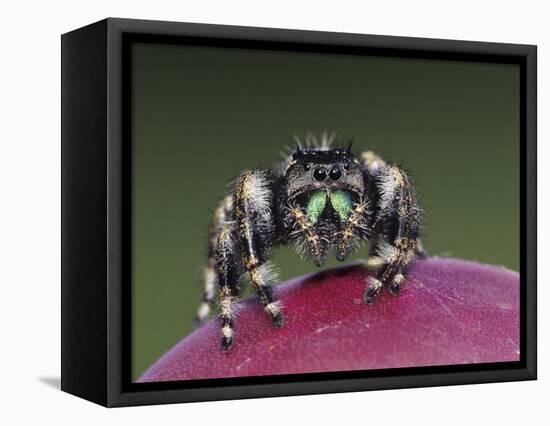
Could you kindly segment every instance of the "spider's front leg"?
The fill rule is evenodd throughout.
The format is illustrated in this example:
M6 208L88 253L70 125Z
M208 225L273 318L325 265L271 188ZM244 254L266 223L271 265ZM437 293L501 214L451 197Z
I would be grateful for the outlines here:
M267 313L276 327L282 327L284 319L279 306L275 299L271 285L274 280L274 273L267 260L268 252L273 245L275 230L275 220L273 212L274 208L272 182L265 171L249 171L243 173L236 182L234 199L235 207L235 215L243 267L250 281Z
M372 154L367 156L371 163L365 162L365 166L371 179L371 186L366 190L371 192L370 198L376 200L376 216L374 226L374 231L377 237L373 248L374 258L369 259L369 263L379 265L375 278L371 279L363 300L368 304L373 303L384 284L389 284L392 294L398 294L408 268L413 261L416 255L422 255L422 249L418 237L421 212L413 185L405 172L397 167L387 165L377 157Z

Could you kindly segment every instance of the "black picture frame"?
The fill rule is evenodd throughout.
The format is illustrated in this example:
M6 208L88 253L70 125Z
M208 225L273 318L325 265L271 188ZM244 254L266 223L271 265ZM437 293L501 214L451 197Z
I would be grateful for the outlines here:
M62 390L105 406L120 406L353 391L525 380L536 379L537 324L536 319L536 130L537 46L525 45L413 38L137 20L110 18L62 35L62 349ZM129 46L134 41L305 51L510 63L520 64L521 103L520 112L521 233L520 358L518 362L448 366L420 367L365 371L150 383L132 383L130 379L130 267L130 196Z

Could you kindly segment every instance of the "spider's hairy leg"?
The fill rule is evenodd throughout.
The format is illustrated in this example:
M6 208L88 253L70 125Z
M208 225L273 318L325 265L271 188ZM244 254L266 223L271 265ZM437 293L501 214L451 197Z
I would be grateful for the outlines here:
M371 279L369 287L366 291L364 299L367 304L373 303L384 284L390 284L390 289L393 294L397 294L403 281L408 268L414 259L415 255L419 251L418 244L418 233L420 218L420 212L414 188L405 172L395 166L388 166L380 169L375 177L376 188L379 194L378 203L378 209L375 231L379 237L374 248L375 256L381 260L382 265L378 270L376 277Z
M383 239L379 239L375 241L374 240L372 246L367 259L362 262L363 266L370 271L377 271L387 263L386 260L381 257L379 257L378 252L381 244L387 244ZM420 238L417 238L414 253L417 258L423 259L427 258L428 254L424 249ZM414 256L412 256L411 263L413 259L414 261Z
M370 255L367 259L362 262L363 265L367 270L372 271L377 271L384 265L384 261L380 258L374 255Z
M235 234L234 221L223 224L219 233L215 251L216 265L216 270L219 287L219 297L221 329L221 340L222 350L227 351L230 349L233 343L233 323L236 309L235 302L239 294L239 281L238 254L237 243Z
M421 240L417 236L416 241L411 241L411 247L407 251L400 267L397 269L390 285L390 290L393 295L397 295L399 293L401 285L405 280L405 272L413 262L415 258L423 259L427 258L427 254L423 247Z
M246 171L238 178L235 187L235 195L234 202L242 262L248 278L265 310L276 327L282 327L284 319L279 305L275 299L271 285L274 280L274 275L271 267L266 261L269 250L273 245L273 237L275 226L273 211L273 197L272 184L266 172L258 171Z
M203 271L203 279L204 283L203 296L203 301L199 307L195 319L196 325L201 325L207 320L212 310L215 299L215 293L218 282L216 270L216 248L221 229L224 224L231 219L233 207L232 196L228 195L223 199L215 210L209 231L208 254L208 259L207 264Z
M405 275L406 271L413 261L415 254L415 249L411 249L407 251L401 264L397 267L393 276L391 279L390 287L390 291L393 295L397 295L399 292L402 284L405 280Z
M364 151L360 156L362 165L369 175L375 178L380 175L383 176L387 174L388 166L387 162L383 160L380 156L373 151ZM366 262L366 267L369 269L378 269L384 262L375 254L376 244L373 244L371 252ZM415 254L420 258L426 258L427 254L424 249L420 239L417 237L416 241ZM416 202L416 196L413 190L414 198ZM418 209L417 204L416 207Z
M363 167L372 175L377 173L378 171L387 167L387 163L379 156L375 152L371 151L365 151L360 156Z
M360 158L362 166L370 180L374 181L383 169L387 168L387 163L377 154L373 151L368 150L361 153ZM368 259L364 262L364 266L371 271L376 271L384 265L384 260L379 257L377 257L374 250L377 245L377 241L381 238L377 237L375 241L372 244ZM367 191L368 196L372 198L373 192L377 195L377 189L371 184Z

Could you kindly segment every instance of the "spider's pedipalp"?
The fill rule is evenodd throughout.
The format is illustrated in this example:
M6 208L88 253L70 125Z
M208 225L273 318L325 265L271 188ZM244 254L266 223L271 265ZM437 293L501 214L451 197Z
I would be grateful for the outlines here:
M368 240L370 229L367 224L367 220L369 213L368 202L360 201L354 208L338 238L334 250L336 258L341 261L345 260L351 252L352 252L356 249L359 242L363 240Z
M291 238L295 243L296 248L302 257L310 256L313 261L317 266L321 266L326 259L329 242L328 237L320 230L315 230L312 224L306 215L297 206L291 206L288 210L289 220L293 229L290 234Z

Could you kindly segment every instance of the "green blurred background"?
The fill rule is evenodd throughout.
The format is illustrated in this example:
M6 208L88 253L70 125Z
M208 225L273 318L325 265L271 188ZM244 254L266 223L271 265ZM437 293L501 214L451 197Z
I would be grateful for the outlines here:
M519 269L519 67L515 65L237 49L135 43L132 49L133 257L133 302L132 369L135 379L164 352L192 330L192 318L201 299L202 277L210 215L230 183L242 169L274 166L282 149L292 141L292 135L333 131L343 138L354 138L354 150L374 149L385 158L404 166L414 178L425 213L422 241L431 255L453 256ZM276 249L274 258L283 279L318 270L313 264L304 262L289 248ZM332 259L324 268L340 264ZM356 255L365 259L366 251Z

